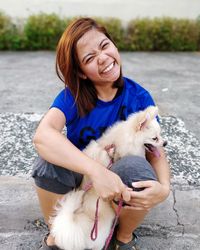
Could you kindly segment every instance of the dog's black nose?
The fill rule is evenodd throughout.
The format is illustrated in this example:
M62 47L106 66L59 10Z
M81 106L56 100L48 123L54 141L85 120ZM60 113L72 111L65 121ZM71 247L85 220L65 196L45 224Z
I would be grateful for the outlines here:
M163 143L163 147L164 147L168 144L167 141L164 141Z

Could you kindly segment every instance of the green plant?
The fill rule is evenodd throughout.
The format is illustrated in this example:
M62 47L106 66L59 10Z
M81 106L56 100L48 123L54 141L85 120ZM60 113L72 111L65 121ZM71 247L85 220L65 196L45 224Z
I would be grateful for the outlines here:
M197 50L198 44L198 40L199 32L198 28L197 23L195 20L181 19L171 19L171 31L169 39L170 42L168 47L167 50L174 51L193 51ZM163 19L163 26L166 26L165 21L165 19Z
M129 50L136 51L140 50L143 51L147 50L149 51L153 50L153 29L151 20L147 18L143 18L145 19L139 19L131 20L128 25L127 29L126 40L127 47Z
M3 50L9 49L11 48L11 44L12 38L16 31L15 30L15 26L13 25L10 17L6 15L2 12L0 12L0 49Z
M124 30L122 26L121 20L116 18L94 18L96 21L106 28L106 29L111 36L119 50L123 50L125 49L124 36Z
M151 21L154 33L152 41L153 43L153 50L156 51L163 51L172 50L172 46L173 28L174 22L172 18L156 18Z
M61 35L64 30L68 24L69 20L67 19L61 19L55 14L47 14L41 13L38 15L33 15L29 17L25 25L24 31L27 38L27 41L29 45L29 49L35 50L42 49L50 49L54 50Z
M198 32L198 41L197 39L198 46L198 50L200 50L200 15L199 15L196 20L197 24Z
M169 18L165 17L166 18L161 18L147 19L149 18L141 19L136 19L129 22L127 29L127 33L126 40L128 45L128 49L132 50L147 51L194 51L198 49L199 26L195 20Z
M167 16L162 18L156 18L152 19L148 18L143 18L131 20L126 27L123 27L120 19L114 18L94 18L101 24L106 27L107 30L115 42L119 50L138 51L193 51L200 50L200 16L196 20L168 18ZM0 12L0 50L39 50L41 49L54 50L61 35L70 22L80 17L60 19L56 14L47 14L41 13L37 15L32 15L26 20L19 19L14 21L4 13Z

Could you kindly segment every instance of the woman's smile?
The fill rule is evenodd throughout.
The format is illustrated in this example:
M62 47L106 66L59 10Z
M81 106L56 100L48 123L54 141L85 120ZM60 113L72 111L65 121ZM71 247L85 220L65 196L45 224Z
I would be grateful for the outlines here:
M102 85L108 83L112 85L120 76L121 64L119 53L117 49L113 43L102 33L94 29L92 29L82 36L77 43L77 52L80 64L81 69L84 75L84 77L90 79L94 85Z
M102 73L106 73L110 72L113 68L114 66L114 62L112 62L112 63L105 67L105 68L102 72Z

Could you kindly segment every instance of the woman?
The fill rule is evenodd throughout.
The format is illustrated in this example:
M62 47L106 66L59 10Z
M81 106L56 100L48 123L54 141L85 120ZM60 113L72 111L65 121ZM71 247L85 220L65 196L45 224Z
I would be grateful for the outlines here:
M116 173L108 170L97 162L85 155L81 150L88 144L90 140L99 138L106 128L119 120L125 120L130 113L137 112L155 103L148 92L135 82L122 76L121 62L119 53L113 41L105 29L97 24L92 18L80 18L69 25L62 35L57 48L56 68L58 75L67 87L58 94L49 110L39 124L33 140L37 151L41 157L37 161L34 167L33 174L41 208L46 222L50 228L49 218L53 214L54 206L63 195L80 185L83 175L88 175L99 196L106 200L117 199L121 196L128 205L122 209L112 248L121 250L126 249L137 249L134 231L141 223L150 209L167 198L169 194L170 180L169 167L163 150L161 148L161 158L156 158L147 152L147 161L133 156L123 159L116 163L116 168L123 168L129 165L139 167L144 176L132 186L143 190L139 192L130 191ZM57 249L53 237L49 234L44 240L41 249ZM151 165L153 167L152 176L145 176L145 169ZM67 130L67 137L61 133L66 124ZM155 170L157 179L153 178Z

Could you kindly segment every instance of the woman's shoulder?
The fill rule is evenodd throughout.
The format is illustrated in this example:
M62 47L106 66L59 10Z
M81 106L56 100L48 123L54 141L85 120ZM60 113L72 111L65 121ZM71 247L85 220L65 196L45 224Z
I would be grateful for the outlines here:
M64 114L68 122L72 120L77 114L77 107L76 107L74 98L68 88L66 87L67 88L63 89L58 93L50 107L50 108L54 107L60 109Z
M74 98L71 93L68 87L67 87L63 89L59 92L58 93L55 98L54 101L57 100L59 100L65 103L66 103L70 104L71 102L74 103Z
M129 93L137 96L142 95L146 93L150 93L142 86L141 85L141 84L132 79L131 79L127 77L123 77L124 79L125 87L128 92L131 92Z
M127 94L126 93L127 98L125 99L129 100L126 102L130 104L128 105L132 105L134 106L136 111L142 110L149 106L154 105L155 105L155 103L150 93L143 87L138 83L133 80L129 79L130 78L125 78L125 83Z

